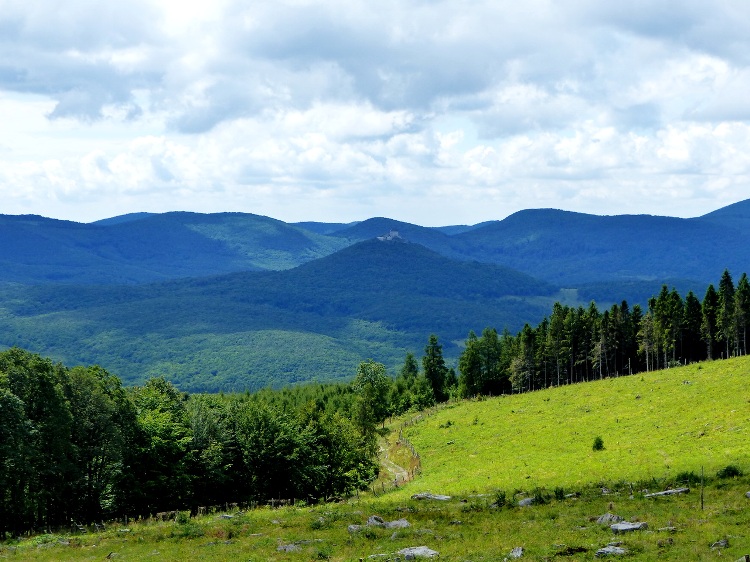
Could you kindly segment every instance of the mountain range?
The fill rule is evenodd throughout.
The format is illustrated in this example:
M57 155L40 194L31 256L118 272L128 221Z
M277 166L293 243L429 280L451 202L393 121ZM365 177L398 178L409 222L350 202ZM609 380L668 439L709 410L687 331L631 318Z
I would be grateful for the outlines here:
M582 304L594 299L602 306L625 299L642 303L665 283L701 296L709 283L716 283L725 268L738 275L750 265L750 203L749 199L697 218L683 219L642 215L605 217L547 209L520 211L498 222L430 228L378 217L355 223L288 223L253 214L137 213L85 224L31 216L0 215L0 346L18 345L69 363L98 363L119 375L128 384L140 384L147 376L163 375L185 390L202 391L254 389L308 380L350 379L359 361L372 357L394 370L409 350L419 356L431 332L439 335L449 362L454 361L469 330L480 331L487 326L516 331L526 323L536 324L548 313L555 299Z

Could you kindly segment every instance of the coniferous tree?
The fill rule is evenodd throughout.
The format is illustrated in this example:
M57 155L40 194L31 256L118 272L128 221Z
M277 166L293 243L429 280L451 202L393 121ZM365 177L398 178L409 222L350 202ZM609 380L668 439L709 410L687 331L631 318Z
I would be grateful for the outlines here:
M717 317L718 333L721 340L724 344L725 352L725 358L729 358L736 338L735 297L735 288L729 271L725 270L719 283L718 296L718 308Z
M706 357L710 360L714 359L718 334L718 295L713 285L714 284L710 284L707 289L702 304L702 315L701 330L702 338L706 345Z
M433 334L429 337L428 343L425 347L425 354L422 359L423 367L423 371L432 388L434 397L437 402L444 402L447 398L446 380L448 372L442 353L442 346L438 342L437 336Z
M750 318L750 282L746 273L743 273L738 281L735 293L735 332L737 339L737 355L747 355L747 325Z
M682 345L681 354L690 362L698 361L706 358L705 348L702 344L701 330L702 316L702 312L701 303L691 290L685 297L683 318L682 325L683 326L681 339Z

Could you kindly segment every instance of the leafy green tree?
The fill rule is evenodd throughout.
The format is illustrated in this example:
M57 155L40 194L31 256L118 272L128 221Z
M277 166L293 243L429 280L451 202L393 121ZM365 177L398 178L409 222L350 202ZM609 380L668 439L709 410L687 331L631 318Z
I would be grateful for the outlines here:
M26 489L25 484L30 480L29 467L26 461L29 457L28 445L31 435L32 427L24 412L24 405L22 401L5 387L2 380L4 375L0 373L0 540L4 539L8 531L17 536L24 529L19 526L20 520L26 511Z
M187 457L191 447L192 437L186 413L187 395L182 394L169 382L162 377L149 379L144 386L133 389L132 396L137 417L138 434L136 457L132 462L134 472L133 493L134 509L141 514L145 514L188 507L191 502L192 479L188 469L190 463Z
M236 411L237 419L237 436L244 464L244 471L247 476L249 493L252 499L259 501L275 498L289 499L299 497L307 482L311 477L307 472L308 464L311 454L309 433L301 431L291 415L273 410L267 404L246 402Z
M352 422L340 412L321 412L315 408L309 407L303 410L301 422L302 432L308 436L310 454L304 460L307 466L305 473L305 488L300 491L301 495L315 499L328 500L335 497L348 494L357 489L363 489L377 476L378 470L377 458L368 455L361 445L361 438Z
M68 389L68 398L74 422L72 428L71 441L73 446L77 471L74 481L78 521L100 520L117 510L120 499L117 495L124 465L123 460L126 454L124 437L135 420L134 412L119 379L98 366L90 367L76 367L70 371L70 383Z
M27 468L24 475L28 479L18 483L18 488L23 490L23 505L15 504L22 510L17 515L20 527L25 528L59 525L68 520L71 514L72 489L70 484L73 479L74 470L72 445L70 440L72 416L64 394L68 383L67 372L62 366L53 364L50 360L17 348L12 348L0 354L0 386L20 399L29 428L28 439L26 443L24 463Z
M386 376L386 370L383 364L369 360L360 363L357 369L357 373L352 385L357 396L353 414L355 425L366 442L366 449L374 453L376 449L376 437L375 432L377 424L384 421L388 413L387 395L390 383L390 379Z

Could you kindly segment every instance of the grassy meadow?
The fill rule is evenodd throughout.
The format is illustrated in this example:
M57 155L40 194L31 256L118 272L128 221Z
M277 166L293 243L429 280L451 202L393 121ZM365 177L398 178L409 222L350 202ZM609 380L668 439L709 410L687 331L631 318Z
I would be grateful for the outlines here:
M440 560L473 562L505 560L513 548L523 547L522 560L594 560L597 550L616 540L627 550L624 560L735 560L750 552L750 476L737 475L721 478L716 473L730 465L750 474L750 394L746 380L750 375L750 359L740 358L518 395L461 402L438 409L401 430L421 455L422 473L413 481L378 497L367 494L345 502L307 507L261 508L227 518L214 514L173 522L111 523L104 533L40 535L0 546L0 559L40 561L101 560L303 561L308 560L354 561L361 560L397 560L399 549L423 545L440 553ZM647 530L615 536L607 525L597 525L595 518L607 512L648 524ZM388 461L406 466L411 457L397 441L399 429L415 415L392 423ZM365 526L351 534L348 525L364 525L369 515L378 515L386 521L406 519L410 526L401 530ZM657 491L689 482L689 493L655 498L645 498L645 490ZM412 494L426 491L453 496L449 501L414 500ZM706 476L703 507L698 479L702 467ZM535 496L537 503L519 508L519 499ZM593 451L594 438L601 437L604 449Z

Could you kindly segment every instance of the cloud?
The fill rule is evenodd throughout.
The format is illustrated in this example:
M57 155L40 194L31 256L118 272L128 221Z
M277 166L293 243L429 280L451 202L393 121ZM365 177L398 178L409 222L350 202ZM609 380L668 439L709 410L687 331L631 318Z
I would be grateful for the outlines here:
M39 4L7 0L0 15L0 113L7 136L0 142L0 192L19 209L50 204L64 213L107 215L116 210L169 210L177 203L198 210L249 210L298 216L320 209L360 212L359 218L392 210L432 222L478 222L530 206L561 206L592 211L676 209L665 197L685 197L683 215L705 207L710 196L718 206L747 196L748 90L750 83L750 13L735 2L664 1L617 4L591 0L507 2L480 0L469 4L421 0L322 0L189 2L140 0L124 4L77 0Z

